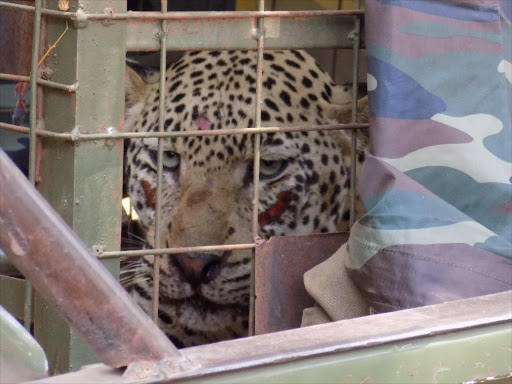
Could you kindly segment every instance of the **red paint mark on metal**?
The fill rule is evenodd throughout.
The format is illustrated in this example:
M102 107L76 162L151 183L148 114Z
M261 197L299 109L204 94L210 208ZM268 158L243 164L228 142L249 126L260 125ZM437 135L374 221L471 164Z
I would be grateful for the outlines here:
M279 193L279 194L276 202L266 210L260 214L259 213L258 220L259 224L263 226L271 223L277 218L282 215L282 214L288 207L289 203L290 191L283 191Z
M157 208L156 207L156 193L155 191L148 182L144 180L140 183L142 187L148 203L151 207L153 209Z

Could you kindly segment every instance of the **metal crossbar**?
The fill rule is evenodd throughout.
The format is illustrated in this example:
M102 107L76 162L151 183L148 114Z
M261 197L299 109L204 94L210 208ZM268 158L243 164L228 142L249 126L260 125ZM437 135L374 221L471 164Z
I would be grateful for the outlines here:
M184 137L232 135L253 135L261 133L275 133L296 132L319 131L346 130L369 129L369 123L350 123L348 124L339 124L321 125L299 126L263 127L256 128L256 127L229 129L220 129L212 131L198 131L146 132L120 132L89 134L82 134L78 131L71 133L59 133L38 129L35 134L42 137L64 140L75 142L97 140L130 139L151 138L167 138ZM28 133L30 128L0 122L0 128L11 131L23 133Z
M47 9L41 9L42 15L71 20L77 20L77 19L94 21L99 20L190 20L237 19L246 19L270 17L284 18L289 17L339 16L364 16L364 10L314 10L292 11L245 11L205 12L137 12L115 13L94 13L72 12L65 12ZM10 9L27 12L35 12L35 7L31 6L4 2L0 2L0 8ZM161 9L168 9L166 7Z
M355 0L356 10L304 11L265 11L264 0L258 0L258 11L244 12L167 12L167 0L161 0L161 12L87 13L82 11L72 12L65 12L42 8L41 4L42 0L35 0L35 7L0 1L0 8L34 13L34 28L30 77L0 73L0 80L30 82L30 128L0 122L0 129L29 134L30 139L29 177L31 182L35 182L36 158L36 143L38 138L72 142L77 144L100 140L119 140L141 138L158 138L157 161L157 174L155 220L155 249L122 251L100 250L96 255L101 259L117 259L121 257L139 257L149 255L154 256L153 275L153 292L152 315L154 322L158 319L160 271L160 260L162 255L233 250L254 249L261 241L258 233L260 152L261 148L261 134L269 133L343 130L351 130L352 151L351 155L350 224L354 224L356 193L356 156L357 140L356 129L368 129L368 124L357 123L357 112L361 19L365 12L360 9L360 0ZM81 133L76 128L69 132L54 132L36 128L36 114L38 110L37 95L38 86L62 91L73 94L78 90L78 82L68 85L37 78L37 69L42 15L53 18L58 18L77 22L96 21L110 22L126 20L143 23L149 20L156 21L160 24L157 34L159 41L160 60L159 103L159 123L157 132L131 132ZM251 230L253 243L240 244L161 248L162 194L163 162L163 139L179 137L231 135L253 135L254 143L252 218ZM256 43L257 58L256 75L256 93L254 108L254 127L230 129L165 132L165 103L166 89L165 82L167 43L167 22L173 20L229 20L232 19L254 19L251 35ZM271 127L261 127L261 114L263 55L265 40L264 19L328 17L329 16L353 16L354 28L351 34L353 53L353 77L352 123L347 124ZM254 334L254 269L255 261L253 256L252 262L249 326L249 335ZM27 283L24 322L28 329L32 321L32 287ZM341 0L337 7L341 8Z

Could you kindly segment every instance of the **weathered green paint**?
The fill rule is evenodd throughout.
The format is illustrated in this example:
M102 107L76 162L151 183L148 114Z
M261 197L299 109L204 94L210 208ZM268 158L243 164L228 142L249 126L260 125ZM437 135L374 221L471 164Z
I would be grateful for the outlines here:
M209 384L218 383L309 383L338 384L342 383L389 384L457 383L475 380L488 380L485 382L497 382L510 383L512 375L512 323L477 328L453 333L367 348L313 358L304 359L293 362L244 370L234 373L221 374L202 379L197 378L187 381L173 381L173 383L188 382Z
M24 317L24 311L25 289L26 285L25 280L2 275L0 275L0 306L4 307L5 309L18 319L22 320Z
M349 37L350 33L354 28L352 20L348 17L332 16L300 18L281 18L269 17L265 18L265 49L320 48L349 48L354 44ZM167 33L169 37L166 42L167 50L185 50L198 49L202 50L219 49L256 49L257 41L250 35L253 28L253 19L214 19L212 20L167 20ZM160 46L158 37L154 31L159 31L159 21L152 21L138 22L134 20L128 20L127 39L127 49L131 51L139 51L158 50Z
M52 81L69 84L79 81L80 86L75 94L64 92L54 89L45 89L43 107L45 129L55 132L72 132L78 130L83 133L93 133L122 130L122 115L124 101L125 24L96 22L77 29L71 22L67 33L47 59L46 63L53 71ZM50 139L43 139L39 190L91 250L95 246L119 250L122 188L122 165L123 147L121 141L93 141L74 144ZM53 311L43 301L40 297L36 295L35 306L35 335L47 353L52 373L78 369L81 365L97 361L89 350ZM125 12L125 0L93 1L70 0L70 10L78 10L78 3L85 12L103 12L105 8L112 8L117 12ZM66 27L64 20L48 18L48 42L54 42ZM116 277L119 273L119 261L112 259L104 263ZM57 9L57 0L51 0L48 8Z

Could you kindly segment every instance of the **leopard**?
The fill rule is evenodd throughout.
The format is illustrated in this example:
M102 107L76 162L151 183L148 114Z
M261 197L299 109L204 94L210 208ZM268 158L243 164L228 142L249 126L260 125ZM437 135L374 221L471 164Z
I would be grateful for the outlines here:
M291 130L247 135L248 129L229 135L213 135L214 131L254 127L257 123L256 106L258 53L250 50L188 51L165 71L164 131L178 133L173 137L161 138L162 153L160 235L160 248L247 244L279 236L349 230L351 151L355 151L359 171L365 159L368 139L366 133L357 133L357 147L351 149L351 132L343 130ZM159 255L159 290L158 325L178 348L187 347L247 336L253 250L250 246L229 250L178 253ZM333 125L352 122L352 88L335 84L330 75L304 50L267 50L262 56L260 119L261 127L292 127ZM131 138L127 144L125 169L129 195L142 227L147 248L155 248L158 138ZM127 66L124 130L128 132L159 132L159 81L149 81ZM123 284L144 311L152 313L154 255L148 255L131 262ZM260 146L257 227L257 239L253 235L254 146L259 138ZM367 97L358 100L358 122L368 122ZM364 209L357 196L356 211L359 216ZM195 136L181 136L185 132L199 134Z

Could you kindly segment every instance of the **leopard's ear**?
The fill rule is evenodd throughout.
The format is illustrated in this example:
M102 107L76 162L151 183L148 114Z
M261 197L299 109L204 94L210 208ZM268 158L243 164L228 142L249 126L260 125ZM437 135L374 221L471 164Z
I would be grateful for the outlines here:
M335 108L331 108L328 112L329 117L333 118L342 124L347 124L352 122L352 102L348 102L337 106ZM363 96L365 97L359 99L357 103L357 123L367 123L369 118L368 117L369 112L368 101L368 96Z
M347 124L352 122L352 102L348 102L340 105L330 105L326 112L327 116L342 124ZM357 107L358 114L357 115L357 123L369 123L369 116L368 95L358 100ZM350 131L332 131L339 139L339 143L342 150L343 154L348 156L352 150L351 147L351 136ZM358 129L357 131L358 145L357 152L363 151L369 147L369 129Z
M148 85L139 74L126 64L125 69L125 110L127 111L143 101L147 95Z

